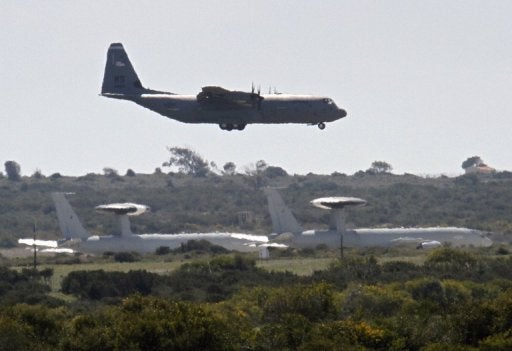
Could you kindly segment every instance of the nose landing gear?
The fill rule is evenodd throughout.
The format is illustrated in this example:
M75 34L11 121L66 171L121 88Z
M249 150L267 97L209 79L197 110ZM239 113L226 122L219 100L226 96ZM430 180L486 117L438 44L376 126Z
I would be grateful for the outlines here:
M319 124L318 122L318 127L320 130L324 130L326 126L325 127L325 123L321 122Z

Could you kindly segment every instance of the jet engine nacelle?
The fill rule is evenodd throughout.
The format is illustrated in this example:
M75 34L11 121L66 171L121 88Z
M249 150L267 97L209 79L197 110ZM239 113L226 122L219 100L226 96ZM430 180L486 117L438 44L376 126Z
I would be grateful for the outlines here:
M442 245L441 242L434 240L430 241L426 241L421 243L417 246L417 249L431 249L439 247Z

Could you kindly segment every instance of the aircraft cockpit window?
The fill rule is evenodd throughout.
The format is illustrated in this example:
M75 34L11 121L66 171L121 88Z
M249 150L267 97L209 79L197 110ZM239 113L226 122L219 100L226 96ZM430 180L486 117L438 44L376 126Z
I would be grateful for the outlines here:
M324 98L323 101L325 103L330 104L328 105L333 104L333 100L332 100L329 98Z

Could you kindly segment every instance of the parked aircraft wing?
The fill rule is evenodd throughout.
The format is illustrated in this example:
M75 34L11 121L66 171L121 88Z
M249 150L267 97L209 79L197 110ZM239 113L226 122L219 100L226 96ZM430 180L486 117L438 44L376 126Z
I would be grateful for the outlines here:
M18 238L18 243L30 246L41 246L53 248L57 248L58 246L58 242L54 240L41 240L37 239L35 240L31 238L20 238L19 240Z

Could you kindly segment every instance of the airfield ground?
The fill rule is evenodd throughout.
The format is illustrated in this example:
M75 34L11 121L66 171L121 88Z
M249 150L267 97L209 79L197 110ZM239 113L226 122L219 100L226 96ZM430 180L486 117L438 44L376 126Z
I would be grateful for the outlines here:
M116 262L110 257L82 255L56 254L38 254L39 269L51 268L54 272L50 284L53 293L58 293L63 278L73 271L84 270L99 270L127 272L131 270L145 270L149 272L160 274L167 274L175 270L185 263L189 263L199 260L210 260L214 255L204 253L172 254L162 256L149 254L140 257L134 262ZM291 257L282 257L282 251L276 251L271 259L257 260L257 266L268 271L283 272L287 271L300 276L310 276L316 271L324 270L339 259L339 250L317 250L304 252L299 250L291 253ZM374 256L379 263L394 261L408 262L421 265L431 251L419 250L409 247L398 247L396 248L345 249L345 257L363 257ZM33 266L32 254L30 250L18 248L0 250L0 255L6 264L19 270ZM488 248L466 248L470 251L488 256L494 256L499 248L495 247ZM501 245L502 250L512 252L512 245L505 247ZM258 253L246 253L242 254L256 258Z

